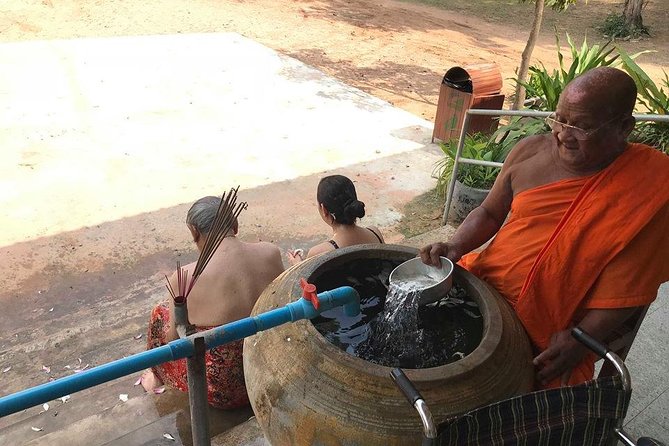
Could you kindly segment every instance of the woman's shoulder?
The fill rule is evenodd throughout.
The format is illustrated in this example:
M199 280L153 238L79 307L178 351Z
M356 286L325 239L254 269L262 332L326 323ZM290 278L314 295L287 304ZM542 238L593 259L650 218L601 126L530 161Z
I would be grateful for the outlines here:
M276 252L280 252L280 248L275 244L271 242L265 241L240 241L239 247L243 250L254 252L256 255L262 253L269 254L273 254Z
M280 248L275 244L271 242L265 241L259 241L253 244L258 249L265 251L269 253L279 252Z
M382 234L378 227L374 226L367 226L366 229L373 233L379 241L380 243L384 243L384 239Z
M319 254L329 251L333 250L336 248L331 244L330 240L328 240L316 245L309 249L309 250L306 257L312 257Z

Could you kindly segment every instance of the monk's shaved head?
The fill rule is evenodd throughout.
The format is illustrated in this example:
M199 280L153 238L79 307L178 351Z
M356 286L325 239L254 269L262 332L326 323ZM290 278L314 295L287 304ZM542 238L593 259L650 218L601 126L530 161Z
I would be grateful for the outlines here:
M632 115L634 109L637 93L636 85L631 77L625 71L609 67L599 67L588 71L575 79L567 85L563 93L569 95L571 100L586 101L601 111L604 116Z
M568 84L561 95L556 108L555 117L551 130L556 146L556 153L561 163L572 172L587 173L597 172L615 160L628 146L627 139L636 124L632 114L636 100L636 87L632 78L623 71L608 67L600 67L588 71Z

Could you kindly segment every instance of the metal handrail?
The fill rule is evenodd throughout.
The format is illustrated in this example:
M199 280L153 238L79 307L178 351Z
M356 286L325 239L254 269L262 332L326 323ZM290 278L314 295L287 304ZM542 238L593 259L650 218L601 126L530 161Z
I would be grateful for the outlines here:
M555 113L551 111L521 110L502 110L480 109L468 109L465 114L460 134L451 176L449 183L446 201L442 218L442 225L446 225L448 218L458 170L460 163L467 164L501 168L504 163L465 158L461 156L467 130L469 126L472 115L483 116L513 116L543 118ZM632 114L636 121L661 122L665 122L669 123L669 115L647 114Z
M318 293L318 309L314 308L314 304L309 300L301 298L282 307L255 316L249 317L169 342L165 345L117 360L71 375L8 395L0 397L0 418L69 394L89 388L163 363L196 355L205 356L201 345L203 341L206 350L253 335L260 331L266 330L286 323L304 319L312 319L324 311L341 306L348 316L355 316L360 310L360 298L358 292L351 287L344 286L332 290ZM199 446L206 443L196 441L194 436L194 445ZM206 393L206 384L199 389Z

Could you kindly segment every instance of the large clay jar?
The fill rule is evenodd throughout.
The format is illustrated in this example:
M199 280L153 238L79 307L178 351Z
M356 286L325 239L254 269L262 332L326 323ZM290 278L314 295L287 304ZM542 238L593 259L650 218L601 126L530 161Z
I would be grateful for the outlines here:
M399 391L389 376L390 368L371 363L349 354L327 341L307 319L278 327L247 338L244 343L244 364L246 384L253 409L266 438L273 446L316 445L367 446L420 445L422 425L416 412ZM404 370L422 394L438 423L455 414L530 391L533 379L529 341L513 311L501 297L483 282L458 266L454 278L479 305L483 319L483 337L477 348L461 360L434 368ZM357 259L375 259L401 262L416 256L417 250L408 247L376 244L355 246L336 250L303 262L283 273L264 292L253 309L256 314L282 306L302 296L298 280L303 276L312 283L333 268Z

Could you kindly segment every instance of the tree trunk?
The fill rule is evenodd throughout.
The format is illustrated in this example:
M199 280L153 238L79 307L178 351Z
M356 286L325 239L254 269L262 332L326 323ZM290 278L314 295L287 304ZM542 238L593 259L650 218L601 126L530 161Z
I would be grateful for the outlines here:
M535 7L533 25L529 37L521 58L521 64L518 73L518 80L525 82L527 79L531 56L537 40L541 27L543 17L543 13L545 5L545 0L536 0ZM525 97L525 88L519 83L517 83L515 93L515 100L512 108L516 110L523 108Z
M642 11L648 0L625 0L623 12L626 24L630 27L633 28L643 29Z

